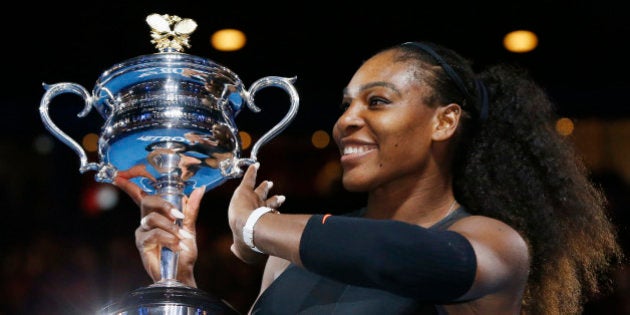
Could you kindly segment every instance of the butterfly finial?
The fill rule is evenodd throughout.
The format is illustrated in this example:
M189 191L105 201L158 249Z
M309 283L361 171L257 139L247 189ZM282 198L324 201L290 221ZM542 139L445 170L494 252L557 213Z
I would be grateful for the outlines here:
M161 52L172 51L182 52L186 48L190 48L189 40L190 34L192 34L197 27L197 23L193 20L188 18L183 19L177 16L171 15L162 15L155 13L147 16L146 21L151 28L151 43L155 44L156 48Z

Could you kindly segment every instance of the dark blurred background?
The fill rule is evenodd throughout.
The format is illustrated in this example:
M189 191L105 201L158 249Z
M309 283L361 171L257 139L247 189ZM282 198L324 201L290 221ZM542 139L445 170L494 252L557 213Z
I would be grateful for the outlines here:
M344 192L340 185L334 144L318 150L311 145L311 135L318 130L329 131L337 117L342 88L362 61L381 48L404 41L427 40L446 44L482 65L505 61L525 65L556 101L559 113L576 124L571 136L592 172L592 179L604 188L610 201L610 213L619 227L622 243L627 249L630 169L630 86L627 42L630 37L630 24L626 11L618 1L505 1L501 3L432 1L415 3L392 1L348 4L315 2L277 3L270 1L250 3L182 1L94 1L80 6L73 2L15 3L14 9L4 11L4 79L0 109L0 177L3 182L0 194L5 224L2 233L0 314L90 314L113 298L151 283L143 269L132 236L140 218L138 209L127 196L107 185L94 182L94 173L79 174L79 157L44 128L38 110L43 91L42 83L76 82L91 90L99 75L111 66L132 57L155 52L144 17L152 13L168 14L195 19L199 26L192 36L187 53L208 58L235 71L246 85L268 74L298 78L295 84L301 97L300 110L292 124L258 153L261 166L259 178L274 180L274 191L287 196L284 212L335 212L360 205L362 196ZM231 256L225 207L238 180L232 180L207 193L202 205L198 227L200 253L197 271L198 287L223 298L245 313L257 294L262 265L247 266ZM75 116L84 107L80 99L64 96L50 108L56 124L77 140L90 131L98 133L104 119L93 112L83 120ZM256 100L263 112L258 115L244 110L236 119L238 127L251 133L254 140L271 127L289 108L283 94L267 93ZM613 272L614 291L588 304L584 314L630 314L630 271L627 266ZM210 34L222 28L241 28L249 38L243 50L229 53L214 50L209 43ZM514 29L529 29L539 34L539 47L528 54L514 54L503 50L502 37Z

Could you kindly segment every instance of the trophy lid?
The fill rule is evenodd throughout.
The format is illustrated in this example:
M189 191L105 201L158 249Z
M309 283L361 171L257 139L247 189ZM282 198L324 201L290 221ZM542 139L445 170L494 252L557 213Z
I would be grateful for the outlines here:
M224 182L229 177L223 174L233 167L231 163L240 157L240 141L234 119L248 100L248 94L238 76L227 68L211 60L184 53L184 48L190 47L188 38L198 25L192 20L180 18L176 16L151 14L146 19L151 28L151 42L159 49L157 53L138 56L112 66L98 78L92 94L92 105L106 120L99 141L99 155L102 161L120 171L130 171L144 165L153 178L159 178L167 172L151 164L148 154L158 153L161 149L176 152L179 158L176 169L185 183L185 192L189 193L193 189L200 186L213 187ZM152 178L139 176L131 180L148 192L153 192L158 188ZM161 148L165 144L177 143L181 149ZM109 171L98 177L107 180L112 177Z
M158 53L141 55L114 65L102 73L97 81L92 94L94 98L94 106L103 117L108 118L112 112L125 105L125 101L120 101L121 97L128 96L138 90L159 90L168 94L169 99L175 93L180 93L171 88L156 88L156 86L167 86L175 82L180 86L177 90L184 92L188 89L193 95L195 90L212 87L207 92L214 93L213 98L225 98L223 88L227 85L234 87L230 89L232 93L227 98L235 115L242 109L244 98L240 93L243 89L243 84L238 75L227 68L211 60L182 52L186 48L190 48L189 37L198 25L194 20L173 15L162 15L154 13L149 15L146 19L147 24L151 27L151 43L155 44Z

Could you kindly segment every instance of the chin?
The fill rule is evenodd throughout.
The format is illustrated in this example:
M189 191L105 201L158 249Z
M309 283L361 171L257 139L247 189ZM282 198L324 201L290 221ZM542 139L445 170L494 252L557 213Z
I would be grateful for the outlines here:
M362 181L351 180L351 179L344 177L342 181L343 185L343 186L347 191L354 192L363 192L368 191L368 184Z

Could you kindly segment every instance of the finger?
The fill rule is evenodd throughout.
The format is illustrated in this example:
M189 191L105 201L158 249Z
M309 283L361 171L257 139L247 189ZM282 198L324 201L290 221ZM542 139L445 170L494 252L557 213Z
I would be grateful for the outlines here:
M261 201L267 199L269 192L273 186L274 185L272 181L266 180L259 184L259 186L254 190L256 194L260 197Z
M152 212L145 216L141 219L139 228L146 232L156 233L160 233L161 236L164 233L168 233L173 237L178 239L183 238L188 238L187 235L181 235L180 228L178 225L174 224L173 220L161 214L156 212ZM160 232L155 231L159 230Z
M130 170L129 175L133 178L141 176L141 177L145 177L153 181L155 181L155 179L151 173L147 171L146 166L147 165L142 164L138 167L132 167Z
M134 166L127 170L122 171L118 171L117 176L118 177L122 177L128 179L129 179L141 176L144 177L151 179L153 181L155 181L155 179L151 174L151 173L147 171L146 166L145 164L139 164Z
M152 258L146 263L150 266L145 266L145 268L149 270L150 275L154 282L157 282L161 280L161 268L159 264L160 262L156 255L156 258Z
M160 268L161 264L160 260L162 245L179 250L177 238L170 234L158 229L154 229L149 231L145 231L140 227L136 229L136 245L141 254L142 261L145 268L153 280L157 281L161 279L161 273Z
M147 271L154 282L161 280L160 259L159 252L158 248L155 253L149 252L141 252L142 258L142 262L144 267Z
M198 213L201 201L205 193L206 188L203 186L193 190L190 196L184 198L183 203L183 212L185 216L183 223L186 226L190 227L194 227L196 221L198 216Z
M169 231L157 228L151 229L147 231L142 227L136 228L136 245L141 252L149 255L155 255L161 251L162 247L166 247L174 251L190 250L189 246L184 243L189 242L181 240L178 236L173 234Z
M166 247L175 250L180 250L179 246L180 240L172 234L160 229L154 229L149 231L144 232L144 236L141 236L142 243L142 251L146 252L147 251L154 250L160 247Z
M117 176L114 180L113 184L118 187L131 197L134 202L139 206L143 197L147 195L141 188L132 182L127 179L123 177Z
M157 212L164 216L165 216L172 220L181 219L185 218L184 214L172 204L161 197L156 195L148 195L142 199L140 207L141 209L141 216L144 217L150 213Z
M164 216L157 212L152 212L143 217L141 220L138 232L145 232L144 238L139 238L142 240L147 238L152 235L162 236L165 232L171 235L168 240L157 239L165 242L170 241L170 243L161 243L162 245L167 244L171 246L176 246L175 250L181 249L186 250L190 250L190 247L182 243L175 244L174 236L178 242L185 241L194 241L196 237L195 232L194 222L190 225L193 227L185 226L181 227L174 223L172 219Z
M253 189L255 186L256 181L257 171L260 165L257 161L256 163L249 165L241 181L240 186L248 187L249 188Z
M286 199L287 198L283 195L276 195L269 198L265 201L265 206L272 208L278 208L283 204Z

